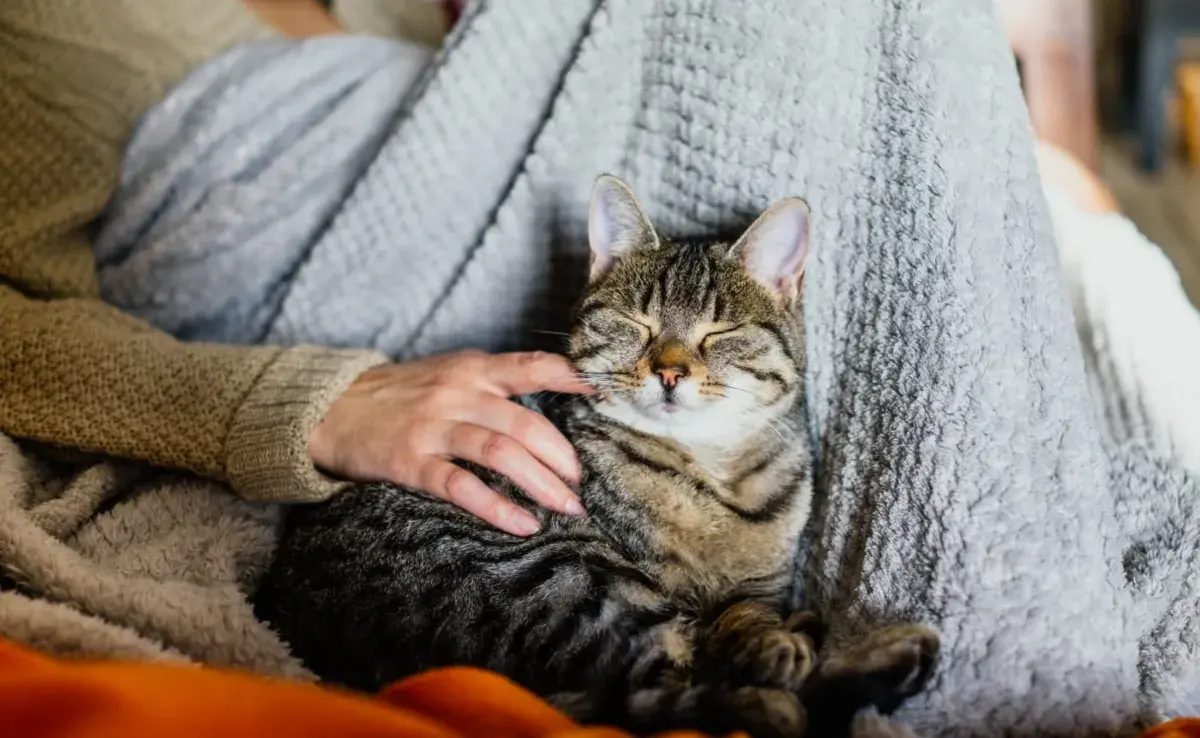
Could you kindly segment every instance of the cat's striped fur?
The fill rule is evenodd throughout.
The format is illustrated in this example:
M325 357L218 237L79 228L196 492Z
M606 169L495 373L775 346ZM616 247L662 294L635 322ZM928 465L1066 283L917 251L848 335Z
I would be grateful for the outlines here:
M656 234L626 187L613 178L601 178L594 196L590 235L594 254L591 285L579 308L568 351L576 367L598 390L596 395L568 402L552 415L577 449L584 469L581 496L589 515L576 519L537 509L504 479L475 470L540 518L544 530L529 540L511 537L441 501L394 487L365 485L325 504L293 510L276 562L259 589L257 608L318 676L369 691L395 679L438 665L471 664L494 669L547 697L580 720L616 723L638 730L684 727L776 735L840 734L862 705L889 709L924 683L936 652L936 635L918 626L883 631L856 656L815 667L814 618L780 612L811 499L810 458L801 428L804 343L797 284L807 249L807 208L792 200L767 212L738 243L671 243Z

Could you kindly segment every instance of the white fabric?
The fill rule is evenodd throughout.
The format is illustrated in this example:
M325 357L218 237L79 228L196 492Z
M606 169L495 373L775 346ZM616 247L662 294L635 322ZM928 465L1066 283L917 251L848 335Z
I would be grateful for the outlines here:
M1130 432L1200 476L1200 312L1191 304L1171 260L1120 213L1089 213L1052 185L1045 186L1059 250L1081 339L1090 344L1097 358L1095 380L1110 386L1123 401L1108 420L1127 427L1114 433L1120 441Z

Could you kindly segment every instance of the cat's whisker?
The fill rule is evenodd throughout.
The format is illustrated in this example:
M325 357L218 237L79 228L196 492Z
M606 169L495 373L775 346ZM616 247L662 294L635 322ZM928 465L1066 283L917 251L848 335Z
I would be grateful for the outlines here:
M787 436L791 435L790 430L778 420L769 417L765 418L767 426L771 431L775 433L781 442L787 442L788 440Z
M557 331L538 329L531 329L531 332L546 335L550 335L566 337L570 337L572 335L570 333L561 331Z
M709 384L741 392L748 394L754 394L752 391L737 387L727 384L710 380Z

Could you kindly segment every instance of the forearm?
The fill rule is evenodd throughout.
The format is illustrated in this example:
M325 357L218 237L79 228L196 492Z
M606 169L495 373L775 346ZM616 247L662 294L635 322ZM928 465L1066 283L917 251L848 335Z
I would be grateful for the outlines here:
M0 430L11 435L189 471L232 483L243 495L256 499L321 499L337 487L317 473L307 455L307 437L333 399L362 371L385 360L375 353L308 349L254 348L182 343L94 300L82 299L43 301L30 299L5 286L0 291L0 398Z

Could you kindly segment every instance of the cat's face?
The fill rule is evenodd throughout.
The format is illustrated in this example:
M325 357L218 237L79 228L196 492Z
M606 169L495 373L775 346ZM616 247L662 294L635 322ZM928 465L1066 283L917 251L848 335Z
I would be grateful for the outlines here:
M736 243L674 244L658 236L627 186L607 175L596 182L589 219L592 264L590 288L581 305L570 343L570 355L580 373L600 392L599 409L645 432L691 442L729 444L769 423L774 410L791 406L802 386L803 348L796 301L808 247L808 209L801 200L784 200L768 209Z

